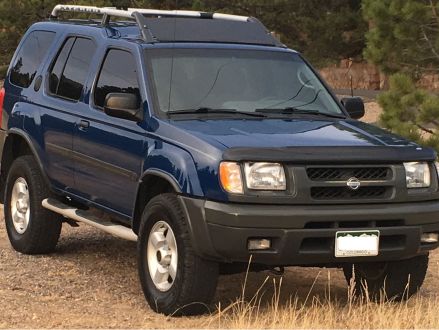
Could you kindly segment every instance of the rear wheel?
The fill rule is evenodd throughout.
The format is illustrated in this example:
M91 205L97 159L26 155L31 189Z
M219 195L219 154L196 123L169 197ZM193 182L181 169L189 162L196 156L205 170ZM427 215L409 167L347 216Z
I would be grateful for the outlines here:
M419 290L424 280L428 266L428 254L415 257L410 259L397 261L364 263L349 264L343 267L344 273L348 283L354 282L356 294L361 296L368 297L373 300L378 300L382 299L389 300L404 300L409 298Z
M152 199L145 208L141 222L138 243L138 259L139 275L143 291L146 299L153 310L168 315L192 315L204 313L209 311L208 307L215 293L218 276L218 264L200 258L193 250L185 216L182 208L176 196L172 194L163 194Z
M62 224L61 220L59 216L43 208L41 204L43 199L49 197L50 192L43 179L41 172L34 159L33 156L28 155L17 158L13 163L8 174L6 184L4 210L6 227L9 239L14 249L19 252L26 254L40 254L52 252L55 248L59 238Z

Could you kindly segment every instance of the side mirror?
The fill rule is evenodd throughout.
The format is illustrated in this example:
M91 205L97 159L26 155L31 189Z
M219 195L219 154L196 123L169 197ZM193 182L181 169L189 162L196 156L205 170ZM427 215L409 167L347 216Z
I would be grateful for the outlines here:
M109 93L105 99L104 108L104 112L108 115L114 117L128 120L132 121L139 122L143 120L143 114L140 107L140 101L138 97L134 94L128 93Z
M350 97L348 98L342 98L341 101L342 104L350 116L350 117L354 119L358 119L362 118L365 114L364 102L363 101L360 97Z

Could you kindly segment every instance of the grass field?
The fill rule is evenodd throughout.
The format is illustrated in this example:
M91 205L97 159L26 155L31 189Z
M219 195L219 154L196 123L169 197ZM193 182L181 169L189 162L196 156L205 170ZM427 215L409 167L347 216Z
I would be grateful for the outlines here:
M323 297L318 294L310 292L305 298L294 295L282 300L280 297L285 294L282 290L282 279L272 282L273 292L267 302L262 303L264 298L259 294L245 300L238 300L222 311L218 310L211 318L210 326L215 325L220 328L338 328L377 328L381 329L398 328L439 328L439 314L437 310L439 303L438 295L425 296L421 293L406 302L399 303L382 301L377 303L355 298L352 291L348 288L344 297L331 297L330 279L328 277L328 286Z

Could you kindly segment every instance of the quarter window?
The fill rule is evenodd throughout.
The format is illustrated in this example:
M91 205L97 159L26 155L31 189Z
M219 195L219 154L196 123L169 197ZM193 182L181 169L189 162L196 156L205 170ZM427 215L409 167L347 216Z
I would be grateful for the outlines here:
M18 53L10 74L10 82L15 85L20 87L27 88L30 86L36 74L39 67L44 60L56 34L54 32L46 31L34 31L29 34Z
M135 94L140 101L140 95L136 65L133 55L126 51L113 49L108 52L101 70L95 90L94 101L96 106L102 108L104 104L106 96L110 93L128 93Z
M95 45L91 40L83 38L69 38L65 43L50 73L49 80L49 89L51 93L60 97L75 101L79 100L85 83L87 78L91 62L96 49Z

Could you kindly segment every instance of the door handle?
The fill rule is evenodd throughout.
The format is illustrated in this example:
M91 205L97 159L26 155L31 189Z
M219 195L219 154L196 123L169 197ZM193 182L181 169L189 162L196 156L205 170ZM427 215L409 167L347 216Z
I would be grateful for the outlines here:
M89 128L90 126L90 122L89 122L85 120L81 120L78 125L80 130L85 130Z

